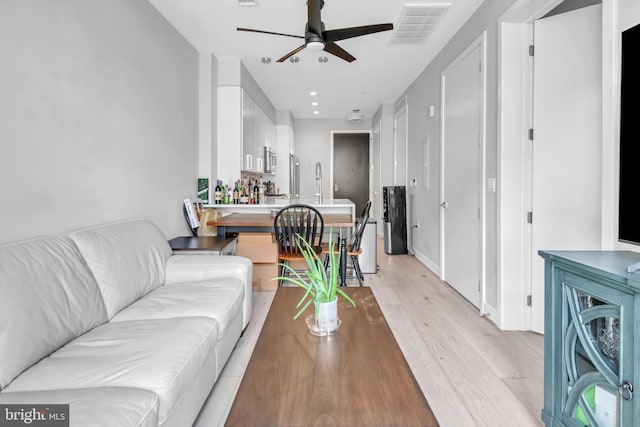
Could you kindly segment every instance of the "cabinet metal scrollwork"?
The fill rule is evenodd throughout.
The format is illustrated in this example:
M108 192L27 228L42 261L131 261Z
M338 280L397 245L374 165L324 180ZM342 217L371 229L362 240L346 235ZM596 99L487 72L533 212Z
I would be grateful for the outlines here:
M568 381L566 401L564 405L564 412L570 414L583 425L598 426L603 424L602 417L597 418L595 408L595 393L609 393L615 397L619 382L619 362L620 346L619 329L620 307L599 300L572 287L565 283L564 288L568 314L568 323L564 336L565 352L565 368L567 372Z

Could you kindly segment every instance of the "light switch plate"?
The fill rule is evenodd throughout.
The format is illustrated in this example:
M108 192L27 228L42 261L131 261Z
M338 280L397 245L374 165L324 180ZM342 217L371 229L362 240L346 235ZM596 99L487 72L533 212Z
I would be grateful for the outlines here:
M487 189L488 192L496 192L496 179L494 178L488 178L488 182Z

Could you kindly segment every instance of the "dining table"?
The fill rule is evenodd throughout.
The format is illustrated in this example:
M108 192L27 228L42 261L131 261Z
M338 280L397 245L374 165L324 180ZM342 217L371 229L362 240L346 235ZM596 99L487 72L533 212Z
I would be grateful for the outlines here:
M234 212L217 219L216 221L208 221L207 226L216 226L217 236L226 236L232 234L243 232L274 232L274 216L270 213L258 213ZM332 213L322 214L326 234L327 229L340 236L340 266L339 273L341 286L346 286L347 254L347 242L352 232L355 225L355 219L352 214Z

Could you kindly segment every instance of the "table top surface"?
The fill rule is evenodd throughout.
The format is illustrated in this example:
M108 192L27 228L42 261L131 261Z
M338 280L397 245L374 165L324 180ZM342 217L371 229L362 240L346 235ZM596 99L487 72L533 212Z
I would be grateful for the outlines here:
M264 207L278 209L294 203L307 204L319 209L330 207L353 207L355 206L354 202L348 199L323 199L323 203L319 203L317 198L293 198L291 199L287 197L275 198L277 197L266 196L266 202L259 204L209 204L204 206L207 208L213 208L227 211L229 210L248 211L260 209Z
M305 291L300 288L281 287L277 291L227 420L226 426L282 426L286 425L305 426L438 426L437 422L408 365L369 287L341 287L357 303L355 308L340 298L338 304L338 315L341 320L340 329L336 335L328 337L317 337L309 333L305 322L306 312L294 321L295 307ZM312 314L314 309L308 308L308 315Z
M207 222L207 225L213 226L256 227L273 227L274 219L269 213L232 213L221 218L220 220ZM354 224L352 215L348 214L323 214L325 229L328 227L352 227Z
M179 236L168 241L173 251L218 251L223 249L237 239L234 237L212 236Z

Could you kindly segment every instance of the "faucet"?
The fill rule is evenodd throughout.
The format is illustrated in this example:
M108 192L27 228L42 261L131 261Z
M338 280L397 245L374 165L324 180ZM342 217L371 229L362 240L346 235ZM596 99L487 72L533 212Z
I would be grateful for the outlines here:
M323 201L322 180L322 170L321 163L317 161L315 170L316 178L317 183L318 181L319 189L318 198L318 202L320 205Z

